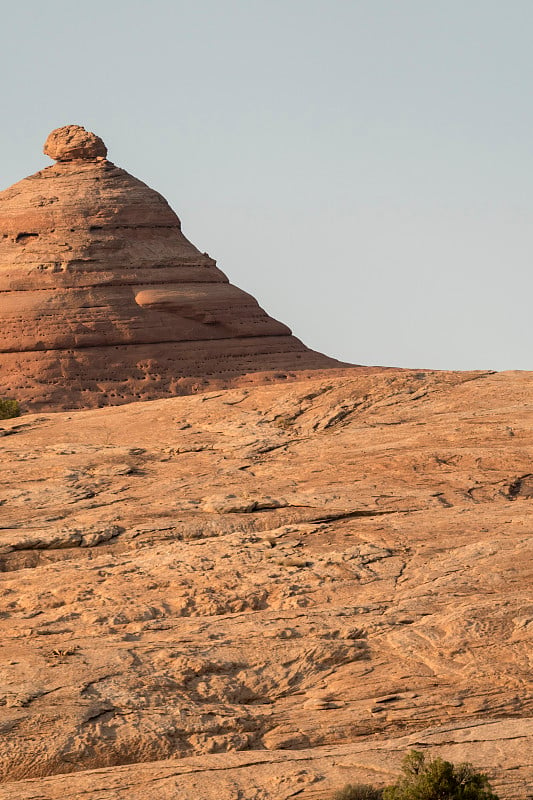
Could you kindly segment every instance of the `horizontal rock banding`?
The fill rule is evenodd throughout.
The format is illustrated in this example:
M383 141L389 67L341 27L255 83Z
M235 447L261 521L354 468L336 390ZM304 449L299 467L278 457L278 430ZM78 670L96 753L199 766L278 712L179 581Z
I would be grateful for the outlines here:
M58 162L0 193L0 319L3 337L0 343L1 391L34 407L53 402L53 407L64 408L103 404L102 391L85 390L82 404L70 381L84 380L87 386L116 381L117 351L120 347L121 403L141 395L146 398L172 395L180 378L278 369L326 367L339 363L307 349L283 324L269 317L250 295L231 285L214 260L191 244L182 233L179 219L162 196L107 160L103 140L79 126L67 126L51 133L44 150ZM155 375L140 366L139 347L157 348L142 355L142 364L152 354L159 368ZM132 377L140 371L154 386L152 395ZM50 400L58 383L63 387L62 400ZM71 373L72 364L82 364L84 379L77 368ZM8 354L26 354L14 362Z

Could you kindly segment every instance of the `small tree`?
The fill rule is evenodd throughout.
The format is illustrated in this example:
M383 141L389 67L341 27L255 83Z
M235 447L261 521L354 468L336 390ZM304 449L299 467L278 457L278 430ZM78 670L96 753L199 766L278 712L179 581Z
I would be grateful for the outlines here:
M16 400L4 399L0 398L0 420L12 418L20 416L21 411L19 404Z
M423 753L413 750L406 755L402 764L403 775L398 779L396 783L384 789L383 794L383 800L498 800L497 796L492 791L486 775L475 770L472 765L465 763L456 765L438 758L427 761Z

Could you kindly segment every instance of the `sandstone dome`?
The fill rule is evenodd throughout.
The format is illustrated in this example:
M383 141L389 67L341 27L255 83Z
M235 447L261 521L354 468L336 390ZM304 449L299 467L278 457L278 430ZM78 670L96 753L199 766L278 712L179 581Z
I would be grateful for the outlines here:
M0 395L18 399L28 408L76 408L122 403L137 399L152 399L191 392L200 381L227 380L247 374L273 370L315 369L341 365L336 361L306 348L285 325L269 317L252 296L232 285L213 259L198 250L181 232L180 220L161 195L108 160L106 145L98 136L74 124L51 131L43 151L57 162L0 193Z

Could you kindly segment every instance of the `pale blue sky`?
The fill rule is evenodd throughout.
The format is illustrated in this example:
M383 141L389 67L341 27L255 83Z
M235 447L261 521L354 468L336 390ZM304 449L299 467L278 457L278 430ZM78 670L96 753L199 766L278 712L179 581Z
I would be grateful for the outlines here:
M532 148L533 3L529 0L107 0L85 4L56 0L0 4L1 189L49 163L41 147L50 129L69 123L83 124L106 140L111 159L165 195L182 220L184 233L202 250L214 256L231 281L253 294L270 314L284 321L310 346L351 362L431 368L532 369L531 329L533 197Z

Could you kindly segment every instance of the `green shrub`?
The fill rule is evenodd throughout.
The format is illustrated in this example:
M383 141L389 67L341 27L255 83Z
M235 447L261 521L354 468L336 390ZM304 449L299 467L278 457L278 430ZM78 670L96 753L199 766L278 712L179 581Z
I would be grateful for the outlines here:
M426 761L424 754L414 749L405 756L402 766L403 775L399 778L395 784L384 789L383 794L383 800L498 800L497 796L492 791L486 775L475 770L470 764L464 763L456 765L438 758Z
M0 399L0 419L7 419L16 417L20 416L21 411L19 404L16 400L4 399Z
M333 795L333 800L382 800L382 790L365 784L348 784Z

